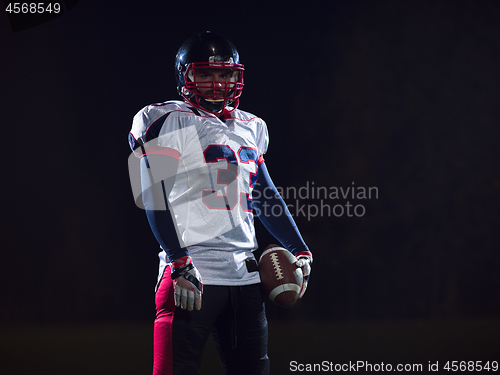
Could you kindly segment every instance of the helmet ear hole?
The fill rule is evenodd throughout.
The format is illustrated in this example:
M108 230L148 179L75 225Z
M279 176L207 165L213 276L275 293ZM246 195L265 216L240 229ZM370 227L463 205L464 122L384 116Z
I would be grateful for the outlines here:
M182 90L182 96L186 96L188 97L192 96L192 93L187 90L186 87L182 87L181 92Z

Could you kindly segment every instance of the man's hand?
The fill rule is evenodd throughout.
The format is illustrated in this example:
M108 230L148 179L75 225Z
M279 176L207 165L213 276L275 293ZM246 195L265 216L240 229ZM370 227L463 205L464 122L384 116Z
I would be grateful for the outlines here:
M186 256L176 260L172 264L172 270L171 277L174 283L174 295L175 305L192 312L194 308L201 310L203 285L202 286L201 276L199 272L193 264L191 256Z
M299 294L299 298L302 298L307 288L310 272L311 274L311 265L313 260L312 255L310 252L302 252L298 254L297 253L296 258L297 260L295 264L302 269L303 277L304 277L302 287Z

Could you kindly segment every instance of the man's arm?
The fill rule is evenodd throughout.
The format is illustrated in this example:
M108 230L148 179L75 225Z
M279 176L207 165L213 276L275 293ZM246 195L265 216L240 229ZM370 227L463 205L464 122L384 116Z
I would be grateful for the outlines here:
M157 240L172 263L172 272L171 276L174 281L175 287L174 297L176 306L191 310L201 308L202 285L200 274L194 265L187 249L180 244L173 213L170 209L168 197L174 185L177 172L178 160L174 157L161 154L144 155L141 160L141 184L143 188L142 198L150 226Z
M258 194L254 194L260 199L255 199L253 203L256 210L256 214L264 225L273 236L277 239L290 251L295 255L305 252L310 252L302 237L296 224L285 203L279 194L270 176L265 163L259 165L257 184L255 188ZM271 208L277 205L281 206L281 210L274 210ZM281 215L273 215L272 212L281 212Z
M304 276L304 284L300 294L301 298L305 292L311 269L312 259L312 254L304 241L294 220L285 203L279 194L271 178L264 162L259 165L257 183L255 188L256 194L254 194L260 198L253 201L257 216L268 230L284 247L295 255L297 259L297 265L302 268ZM272 215L276 211L272 209L276 204L280 206L280 215Z
M173 261L189 254L187 250L181 246L178 237L174 220L168 202L168 197L174 185L177 171L178 160L173 157L156 154L141 157L141 184L143 188L142 198L148 220L151 228L156 239L166 253L170 261Z

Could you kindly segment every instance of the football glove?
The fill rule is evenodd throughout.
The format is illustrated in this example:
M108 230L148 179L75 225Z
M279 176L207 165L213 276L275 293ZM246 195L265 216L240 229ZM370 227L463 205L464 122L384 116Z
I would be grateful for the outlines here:
M203 287L200 273L194 265L191 256L185 256L172 262L172 270L171 277L174 283L174 296L175 306L192 311L195 307L196 311L201 309Z
M302 287L299 293L299 298L302 298L307 288L308 283L310 274L311 272L311 265L313 260L312 255L310 252L302 252L298 254L297 253L296 258L297 260L295 264L302 269L303 277L303 282Z

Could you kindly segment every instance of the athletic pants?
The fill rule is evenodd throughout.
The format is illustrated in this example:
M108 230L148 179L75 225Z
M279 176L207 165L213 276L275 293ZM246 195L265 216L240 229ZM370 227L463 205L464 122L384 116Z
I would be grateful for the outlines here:
M156 291L156 317L154 327L154 358L153 375L183 375L198 374L206 342L210 334L217 350L225 375L269 375L269 360L267 354L268 333L264 304L259 284L240 286L223 286L203 285L202 308L198 311L188 311L174 306L174 291L170 268L167 267Z

